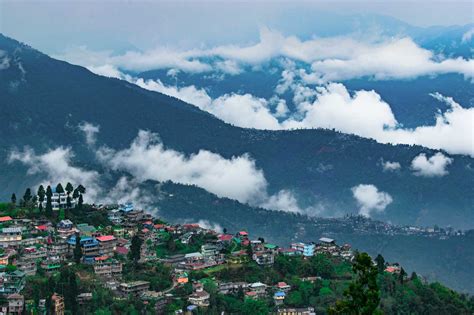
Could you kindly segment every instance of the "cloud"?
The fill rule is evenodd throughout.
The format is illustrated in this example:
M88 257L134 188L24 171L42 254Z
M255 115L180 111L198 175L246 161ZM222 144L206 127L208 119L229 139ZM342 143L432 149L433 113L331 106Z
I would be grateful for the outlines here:
M388 193L379 191L377 187L373 185L360 184L357 186L351 188L353 196L356 200L359 206L359 214L366 217L370 217L372 212L383 212L388 205L392 203L393 199Z
M132 202L137 208L146 209L149 211L153 211L153 206L157 199L154 194L148 191L144 191L139 187L139 183L132 179L126 176L121 176L117 182L100 200L102 203L111 204L123 204L128 202ZM156 187L157 192L159 187Z
M223 229L221 225L217 223L208 221L209 220L199 220L197 223L200 227L208 230L212 230L218 233L223 233Z
M86 143L90 146L94 146L96 142L96 136L100 129L100 126L87 122L82 122L78 127L84 134L86 141Z
M138 135L129 148L119 151L102 148L99 152L99 159L112 169L127 171L139 181L151 180L164 181L170 180L178 183L194 185L201 187L221 197L228 197L246 203L260 198L266 189L267 183L262 171L257 169L253 160L246 155L226 159L219 155L202 149L196 154L188 156L176 151L165 148L156 135L146 131L140 131Z
M245 65L257 66L276 58L286 58L311 65L313 82L316 80L320 83L336 80L343 80L367 76L376 79L403 78L450 73L459 73L469 78L474 78L474 60L459 58L445 58L419 46L410 38L379 38L375 40L355 37L337 37L313 38L304 41L294 36L285 36L276 31L263 27L260 31L260 37L257 43L244 46L234 45L226 45L207 48L185 50L169 47L159 47L145 52L129 51L120 55L113 55L110 51L96 52L89 51L86 46L65 52L57 58L88 67L94 67L108 65L131 71L143 71L155 69L175 69L192 73L219 71L228 74L234 75L242 72ZM473 36L468 33L464 37Z
M6 51L0 50L0 70L4 70L9 68L10 66L10 59Z
M9 163L20 162L28 167L28 174L46 174L46 179L36 184L46 184L55 187L57 183L65 184L70 181L74 186L81 184L86 187L87 191L84 199L95 201L100 192L100 188L98 184L99 180L99 174L95 171L86 170L82 168L72 165L71 161L74 155L70 148L59 147L42 154L36 154L33 149L27 147L22 151L15 150L11 152L8 159Z
M473 27L463 34L462 38L462 42L465 43L471 41L471 40L474 35L474 27Z
M411 167L415 175L419 176L430 177L439 177L447 175L449 173L446 169L453 161L453 159L445 156L439 152L429 158L423 153L417 156L412 160Z
M392 172L401 169L401 166L399 162L383 161L382 162L382 166L384 171L388 171Z

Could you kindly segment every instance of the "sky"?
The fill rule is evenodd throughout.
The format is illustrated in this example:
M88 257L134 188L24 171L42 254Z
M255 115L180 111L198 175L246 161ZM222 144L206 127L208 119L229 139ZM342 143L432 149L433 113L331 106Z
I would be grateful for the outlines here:
M0 5L0 32L31 45L50 54L56 54L71 47L84 46L94 50L110 49L119 53L130 49L144 50L163 45L186 47L194 47L253 42L258 40L260 27L268 27L286 34L307 38L314 35L331 36L346 32L353 24L347 25L351 15L360 14L376 14L390 16L415 26L424 27L436 25L463 25L473 22L474 10L472 1L384 1L380 0L364 1L253 1L249 2L241 1L229 3L229 1L103 1L99 2L85 1L10 1L1 0Z

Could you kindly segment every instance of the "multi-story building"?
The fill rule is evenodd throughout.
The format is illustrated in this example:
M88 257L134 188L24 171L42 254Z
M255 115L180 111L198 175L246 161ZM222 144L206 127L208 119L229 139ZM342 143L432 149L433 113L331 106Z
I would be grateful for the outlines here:
M8 303L8 314L22 314L24 309L24 297L25 296L16 293L8 295L7 299Z
M74 229L74 225L73 222L67 219L60 221L57 226L57 231L60 237L65 238L66 238L74 234L77 231Z
M95 257L94 270L95 274L96 274L103 277L110 278L117 278L121 277L122 271L122 263L116 259L110 258L106 256Z
M57 256L51 256L41 262L41 268L48 274L54 273L56 271L61 267L61 261L59 257Z
M194 293L191 294L188 298L188 300L191 304L196 305L200 307L207 307L210 305L209 302L210 294L204 290L202 284L198 283L194 286Z
M0 246L2 247L17 246L21 243L22 239L22 229L19 227L9 227L7 228L3 228L1 229L0 238Z
M103 235L105 236L100 236L96 237L97 242L98 240L99 251L99 255L104 256L113 256L113 254L115 250L117 242L117 239L112 235Z
M25 273L19 270L9 271L0 272L0 294L5 295L13 294L18 293L24 288L25 284Z
M91 237L81 237L80 240L80 244L82 251L84 263L93 263L95 257L99 256L99 242L95 239ZM76 236L74 235L69 238L67 242L69 246L69 254L72 255L76 244Z
M121 283L119 286L119 290L122 294L126 296L131 295L138 296L142 293L149 290L149 287L150 283L146 281L132 281L134 282L125 283Z
M65 193L59 193L53 192L51 197L51 201L52 209L54 210L58 210L61 208L66 208L67 206L67 194ZM70 199L71 205L71 207L74 207L76 203L76 199L72 198L72 195ZM46 197L42 203L43 208L46 208L47 203L47 199Z
M47 243L47 251L49 256L58 256L62 262L65 260L69 250L70 246L66 240L59 238L54 240L50 238Z
M293 243L291 244L291 248L295 250L299 253L305 257L310 257L314 256L315 248L315 244L313 243L303 243L299 242L301 243Z

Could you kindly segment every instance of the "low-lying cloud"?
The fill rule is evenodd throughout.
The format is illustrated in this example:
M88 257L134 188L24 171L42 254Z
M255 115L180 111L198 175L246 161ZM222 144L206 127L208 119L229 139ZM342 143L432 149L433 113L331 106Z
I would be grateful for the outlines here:
M392 203L393 199L388 193L377 190L379 189L375 186L370 184L360 184L351 189L354 197L356 201L359 206L359 214L369 218L373 212L378 213L383 212L388 205Z
M83 132L85 137L86 143L90 146L94 146L96 142L96 138L98 131L99 133L100 127L98 126L88 122L83 122L78 126L79 130Z
M131 71L143 71L157 69L173 69L194 73L218 71L226 74L233 75L241 73L246 66L257 66L279 57L286 58L311 65L314 80L323 83L328 81L349 79L361 77L371 77L375 79L401 79L433 74L458 73L468 78L474 77L474 61L461 58L445 58L419 46L410 38L383 38L371 39L346 36L340 37L313 38L308 40L302 40L295 36L285 36L278 32L263 27L260 32L260 38L257 43L244 46L240 45L228 45L188 50L175 49L168 47L159 47L145 52L131 51L117 55L109 51L97 52L90 51L84 46L55 57L88 67L96 67L108 65ZM469 38L469 33L466 33L462 40Z
M396 171L401 169L401 164L398 162L386 161L382 161L382 167L384 171L391 172Z
M445 156L445 155L439 152L429 158L423 153L417 156L412 160L411 167L415 175L419 176L430 177L439 177L447 175L449 173L447 168L453 161L453 159Z

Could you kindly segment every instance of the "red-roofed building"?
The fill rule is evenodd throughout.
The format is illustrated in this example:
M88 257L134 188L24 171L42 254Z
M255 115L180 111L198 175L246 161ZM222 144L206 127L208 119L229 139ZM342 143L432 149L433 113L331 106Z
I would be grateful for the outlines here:
M7 221L12 221L13 219L9 216L2 216L4 217L0 217L0 223L9 222Z
M112 235L102 235L104 236L100 236L96 237L96 239L99 243L99 255L113 256L113 253L116 247L117 242L116 238Z
M156 229L161 230L165 228L165 225L163 224L155 224L154 227Z
M238 234L242 237L248 237L248 232L244 231L240 231Z
M233 235L229 234L222 234L218 236L218 239L223 242L229 242L233 239Z
M129 251L126 247L122 246L116 246L115 251L118 254L123 255L127 255Z
M195 230L200 228L199 224L194 223L192 224L184 224L183 227L184 228L188 230Z
M35 229L39 231L42 231L43 232L48 230L48 226L46 225L38 225L40 226L36 226Z

